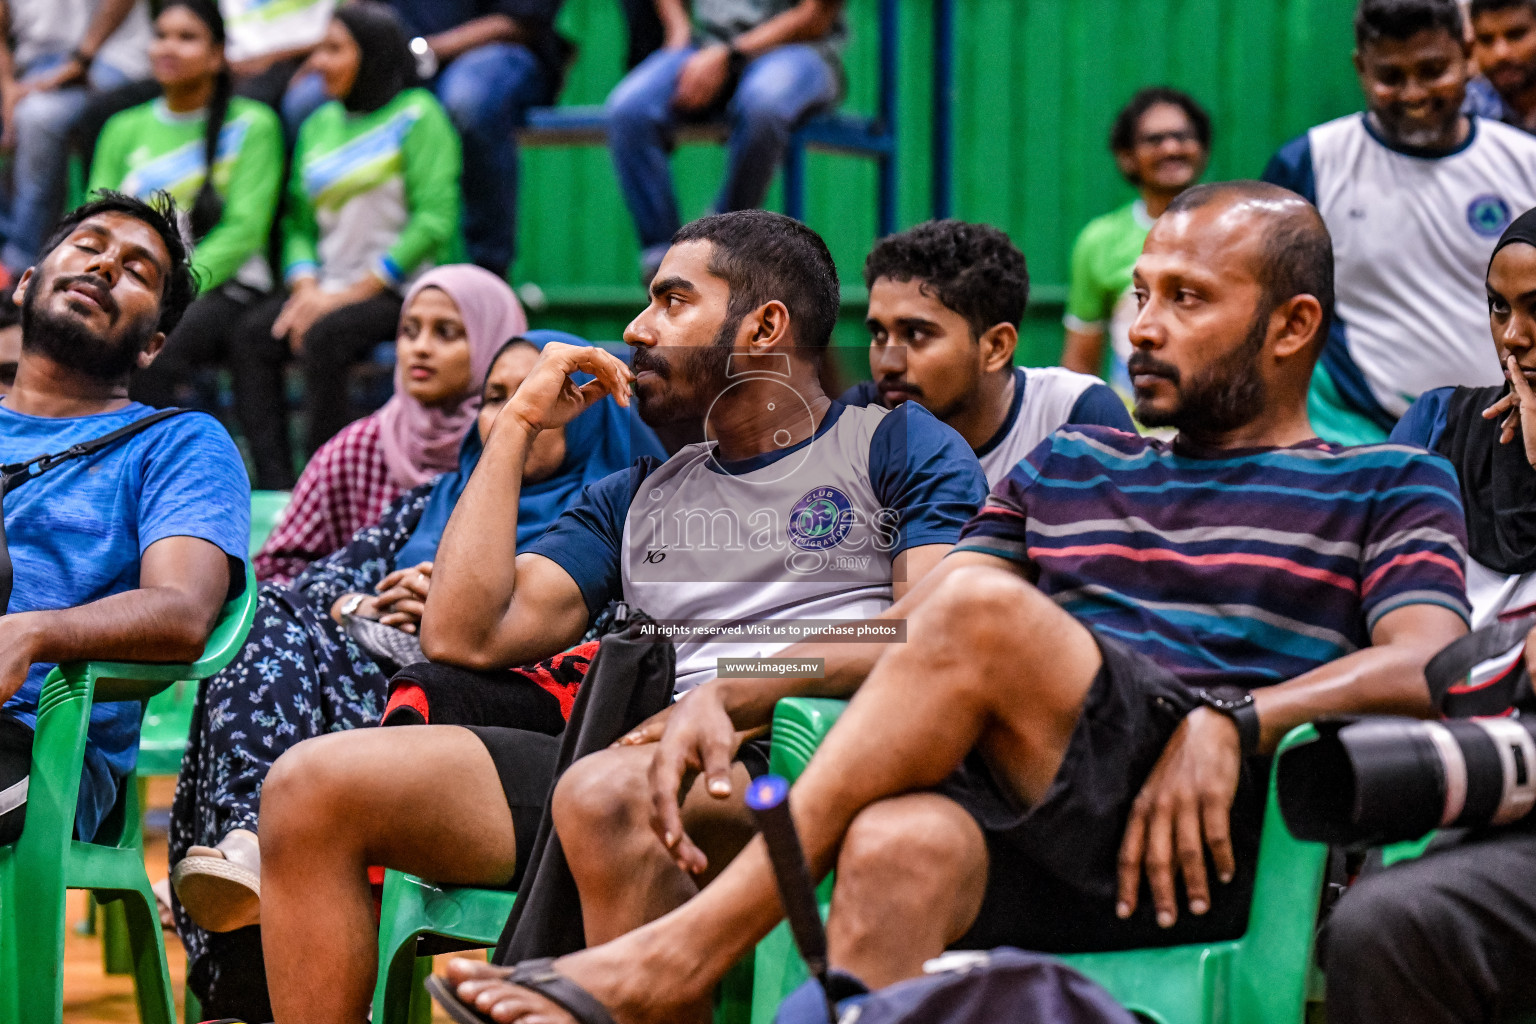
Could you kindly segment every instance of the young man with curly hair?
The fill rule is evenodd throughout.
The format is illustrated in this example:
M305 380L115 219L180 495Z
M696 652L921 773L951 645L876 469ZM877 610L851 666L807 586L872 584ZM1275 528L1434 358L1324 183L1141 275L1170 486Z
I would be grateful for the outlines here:
M1013 365L1019 329L1028 298L1029 282L1024 254L996 227L953 220L930 221L879 241L866 260L863 276L870 293L866 323L871 339L869 354L871 379L854 386L841 397L849 405L878 404L890 408L912 399L960 433L976 454L991 486L1000 480L1039 443L1064 424L1095 424L1135 432L1123 401L1095 377L1061 368L1020 367Z

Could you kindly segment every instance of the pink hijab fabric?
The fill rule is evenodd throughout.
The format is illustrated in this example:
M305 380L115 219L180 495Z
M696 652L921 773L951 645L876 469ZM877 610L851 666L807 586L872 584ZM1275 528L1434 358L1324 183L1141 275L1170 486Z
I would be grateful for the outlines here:
M422 289L439 288L454 301L465 328L471 356L471 391L452 409L429 408L410 396L403 385L404 368L397 366L394 395L375 415L380 423L383 456L392 482L407 490L457 468L460 446L467 431L473 426L479 409L481 387L494 356L504 342L527 331L527 318L511 287L498 276L476 265L459 264L437 267L420 276L405 296L402 317Z

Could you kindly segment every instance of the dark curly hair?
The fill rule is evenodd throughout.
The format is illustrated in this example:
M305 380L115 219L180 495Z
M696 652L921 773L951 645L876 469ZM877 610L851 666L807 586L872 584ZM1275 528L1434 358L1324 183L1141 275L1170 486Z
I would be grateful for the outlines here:
M1463 25L1462 14L1457 0L1361 0L1354 17L1354 27L1357 48L1384 38L1400 41L1406 40L1422 31L1439 29L1446 32L1459 44L1463 38Z
M796 345L808 349L826 349L838 317L840 294L836 266L823 240L815 231L788 216L763 210L742 210L706 216L681 227L670 240L673 245L706 240L714 246L708 270L728 283L730 294L726 323L739 322L747 313L775 299L784 303L789 313Z
M162 284L160 317L156 329L168 335L174 329L197 294L197 286L191 266L188 248L177 226L179 222L178 211L173 198L164 191L156 192L148 202L119 192L104 189L97 191L92 199L65 214L44 242L37 260L39 264L86 220L107 213L120 213L145 223L159 235L169 255L170 264Z
M1190 120L1201 148L1209 152L1212 139L1211 119L1208 113L1192 96L1180 90L1165 86L1156 86L1140 89L1117 114L1111 128L1109 146L1113 153L1126 153L1134 150L1140 118L1156 105L1168 104L1180 107Z
M1029 283L1025 257L1003 231L989 225L949 219L926 222L880 240L864 262L865 285L871 287L880 277L900 282L920 280L922 290L967 320L975 338L999 323L1020 324L1028 301Z

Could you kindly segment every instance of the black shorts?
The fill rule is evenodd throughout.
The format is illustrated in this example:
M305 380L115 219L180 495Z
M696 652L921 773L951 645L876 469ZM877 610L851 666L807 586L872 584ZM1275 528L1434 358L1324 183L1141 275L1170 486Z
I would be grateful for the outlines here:
M33 729L8 716L0 716L0 845L13 843L21 836L26 810L28 785L34 736Z
M562 737L513 728L489 726L466 726L485 746L495 765L512 816L516 846L517 867L513 877L500 887L514 891L521 882L524 867L531 855L537 832L556 779ZM742 745L735 760L744 763L753 779L767 772L769 740L765 735Z
M465 726L484 744L495 765L512 817L516 847L516 871L501 888L515 890L521 881L525 865L531 855L539 826L556 777L561 738L539 732L496 726Z
M1215 941L1238 937L1246 930L1265 793L1266 759L1245 764L1231 820L1237 874L1231 883L1220 884L1207 854L1207 869L1212 889L1212 907L1204 916L1190 916L1180 883L1178 920L1171 929L1158 928L1149 888L1143 880L1136 913L1123 922L1115 915L1118 855L1130 808L1176 727L1200 702L1194 690L1147 657L1095 634L1104 663L1091 686L1059 771L1043 801L1026 809L974 753L939 789L962 805L982 827L989 854L989 876L981 912L956 948L991 948L1005 944L1048 953L1101 951Z

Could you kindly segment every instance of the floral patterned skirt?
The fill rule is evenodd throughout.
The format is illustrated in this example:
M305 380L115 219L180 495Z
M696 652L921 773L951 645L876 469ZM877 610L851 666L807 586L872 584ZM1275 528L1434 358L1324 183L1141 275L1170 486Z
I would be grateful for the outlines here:
M263 585L249 639L237 659L202 685L197 697L189 739L176 789L169 832L169 861L176 865L193 845L213 846L236 827L256 831L261 789L268 771L281 754L304 740L331 732L378 725L385 704L389 677L328 615L304 603L298 594L281 586ZM256 963L230 964L204 963L211 946L224 947L223 936L213 936L194 926L178 903L174 903L177 929L185 945L195 989L205 992L225 973L240 975L263 970L258 955L245 954ZM253 948L250 942L236 942L234 948Z

